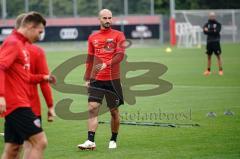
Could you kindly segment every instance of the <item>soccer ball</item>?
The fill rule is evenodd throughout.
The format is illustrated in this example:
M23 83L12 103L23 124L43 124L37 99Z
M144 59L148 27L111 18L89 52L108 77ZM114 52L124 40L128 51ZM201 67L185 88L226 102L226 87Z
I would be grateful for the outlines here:
M170 47L167 47L165 50L165 52L169 53L173 51L172 50Z

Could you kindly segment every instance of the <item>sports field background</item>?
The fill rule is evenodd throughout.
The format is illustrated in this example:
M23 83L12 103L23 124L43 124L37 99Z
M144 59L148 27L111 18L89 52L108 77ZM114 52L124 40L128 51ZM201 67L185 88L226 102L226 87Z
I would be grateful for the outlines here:
M184 113L187 117L178 119L174 118L150 119L136 119L133 121L142 122L151 122L174 123L182 124L187 123L199 124L199 127L154 127L121 125L118 141L118 148L115 150L108 150L108 144L111 132L108 124L100 124L96 136L97 151L80 151L75 146L85 141L87 136L87 129L86 120L74 121L65 120L58 118L52 123L46 123L45 110L43 117L43 125L49 141L49 144L45 154L46 159L109 159L118 158L127 159L190 159L240 159L240 69L240 44L226 44L222 45L224 74L222 77L218 75L215 56L213 59L212 75L206 77L202 75L206 65L205 51L204 46L200 49L181 49L173 48L172 53L166 53L164 49L168 46L158 45L155 43L147 45L136 43L127 50L128 62L155 62L163 64L168 67L168 71L159 78L169 81L173 84L173 89L167 93L156 96L146 97L137 97L137 101L135 105L125 105L120 108L122 112L130 114L135 114L139 112L147 114L161 111L163 113L173 114ZM41 44L46 49L49 66L52 70L62 63L66 60L76 55L86 53L86 43L61 43L57 44ZM72 104L71 111L76 112L87 110L87 97L73 94L64 94L53 90L55 103L64 98L71 98L75 101ZM84 66L82 65L71 72L66 79L66 83L81 85L84 84L83 78ZM110 117L109 112L100 117L100 121L109 121ZM134 76L141 75L141 71L129 72L129 76ZM234 112L234 116L227 116L222 113L227 110ZM217 113L216 117L207 117L206 114L211 111ZM3 150L3 137L0 137L0 154ZM133 89L147 89L152 86L144 85ZM0 123L0 130L3 130L3 121L1 118ZM122 114L122 118L126 119L124 114ZM45 102L42 107L45 109ZM129 117L127 121L131 121Z

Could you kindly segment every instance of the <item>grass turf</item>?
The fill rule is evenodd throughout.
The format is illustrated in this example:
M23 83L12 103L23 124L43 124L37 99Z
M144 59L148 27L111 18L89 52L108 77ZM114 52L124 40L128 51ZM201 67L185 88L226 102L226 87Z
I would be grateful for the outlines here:
M190 158L199 159L235 159L240 158L240 129L239 125L240 121L240 103L239 99L240 91L240 62L239 64L240 55L238 51L240 48L240 44L226 44L222 46L223 52L223 62L224 74L221 78L217 73L216 60L213 56L212 75L206 77L202 75L206 65L206 58L204 54L204 48L200 49L181 49L173 48L173 52L165 54L164 47L142 48L130 48L127 50L128 62L151 62L162 63L168 67L168 71L159 78L169 81L173 84L173 89L164 94L154 96L136 97L136 103L133 105L124 104L121 108L121 118L128 121L149 122L188 123L198 123L201 127L182 127L176 128L133 126L122 125L120 129L120 134L118 140L118 150L108 150L108 142L111 134L109 125L105 124L100 124L96 134L97 151L81 151L76 148L76 145L85 141L87 134L87 129L86 120L78 120L76 121L57 118L54 123L47 123L45 115L45 106L43 106L44 110L43 119L43 126L48 137L49 145L45 153L45 159L74 159L83 158L87 159L126 158L136 159L145 158L160 158L173 159L171 158L186 159ZM87 101L87 97L83 95L71 94L65 94L54 90L54 95L55 103L65 98L71 98L74 100L71 106L71 111L78 112L86 110ZM81 53L77 51L64 51L55 52L51 51L47 55L49 65L52 70L66 60ZM84 67L83 65L73 70L66 78L64 82L78 85L84 85L83 77ZM161 117L150 119L148 115L152 113L162 113ZM109 121L109 112L100 116L100 120L105 121ZM212 110L218 115L214 118L210 118L205 115ZM133 88L137 90L148 89L153 86L147 85L136 87ZM141 70L126 74L130 76L137 76L142 74ZM230 110L234 112L234 116L227 116L223 115L225 110ZM3 150L3 139L1 136L0 141L0 154ZM184 114L184 117L176 118L175 114ZM3 130L3 120L0 120L0 130ZM140 113L140 117L136 115ZM163 114L171 116L163 116Z

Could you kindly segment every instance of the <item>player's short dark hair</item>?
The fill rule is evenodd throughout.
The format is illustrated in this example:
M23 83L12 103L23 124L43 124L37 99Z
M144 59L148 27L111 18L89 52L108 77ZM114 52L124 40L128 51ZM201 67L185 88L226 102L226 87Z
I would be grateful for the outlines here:
M46 21L44 17L39 13L37 12L31 12L27 13L24 17L22 21L21 26L23 26L29 23L34 23L35 25L44 24L42 25L46 26Z
M19 29L25 16L28 14L24 13L21 13L23 14L18 15L15 21L15 28L18 29Z

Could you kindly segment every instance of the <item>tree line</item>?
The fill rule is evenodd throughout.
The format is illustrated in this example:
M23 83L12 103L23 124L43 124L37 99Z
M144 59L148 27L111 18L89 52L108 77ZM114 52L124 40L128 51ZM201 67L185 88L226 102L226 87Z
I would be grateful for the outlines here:
M99 8L98 0L56 0L51 0L51 8L50 6L49 0L28 0L28 10L30 11L34 10L40 12L45 16L64 17L70 17L74 15L77 16L96 16L98 12ZM185 10L192 9L240 9L240 4L238 0L216 0L218 1L212 0L175 0L175 5L176 9L187 9ZM150 5L150 0L128 0L128 14L151 14ZM6 0L7 5L6 9L7 13L7 18L11 18L25 11L25 0ZM108 8L112 10L115 15L124 15L125 11L124 10L124 0L102 0L102 8ZM169 6L170 0L154 0L154 8L155 14L169 14ZM74 14L74 7L76 8L77 14ZM0 10L2 14L2 2L1 4ZM74 1L76 2L76 7L74 5Z

